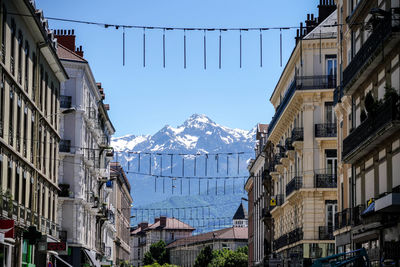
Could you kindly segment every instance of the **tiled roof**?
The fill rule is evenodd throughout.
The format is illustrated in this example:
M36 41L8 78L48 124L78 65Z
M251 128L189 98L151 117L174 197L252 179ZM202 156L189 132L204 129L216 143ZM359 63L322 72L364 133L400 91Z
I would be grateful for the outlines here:
M264 124L260 123L257 125L257 131L261 133L267 133L268 129L268 124Z
M147 230L159 229L170 230L174 230L178 229L183 230L189 230L193 231L196 229L189 225L175 218L166 218L166 224L165 226L161 226L160 223L160 221L158 221L148 226L149 227L145 229Z
M208 241L212 242L214 240L225 240L229 239L234 240L248 240L248 227L231 227L215 231L180 239L177 240L168 245L167 248L171 248L181 246L192 244L203 243Z
M233 218L233 220L240 220L247 219L248 217L248 216L247 212L242 203L241 203L234 215Z
M57 53L58 57L62 60L67 60L81 62L87 63L87 61L83 58L78 55L72 51L65 47L60 44L58 44Z

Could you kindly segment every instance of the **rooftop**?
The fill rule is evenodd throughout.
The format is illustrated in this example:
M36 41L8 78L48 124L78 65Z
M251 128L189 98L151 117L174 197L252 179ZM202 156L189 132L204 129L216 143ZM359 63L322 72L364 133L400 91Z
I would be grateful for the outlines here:
M226 239L235 240L248 240L248 227L231 227L215 231L180 239L177 240L168 245L167 248L171 248L185 245L203 243L208 241L219 240L228 240Z

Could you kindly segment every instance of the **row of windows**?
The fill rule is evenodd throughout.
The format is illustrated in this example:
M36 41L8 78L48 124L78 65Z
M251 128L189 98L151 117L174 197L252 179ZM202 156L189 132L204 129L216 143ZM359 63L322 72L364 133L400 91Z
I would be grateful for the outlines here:
M12 155L0 152L0 188L2 188L3 196L8 197L20 205L26 207L53 222L55 222L56 210L56 199L57 191L47 189L46 182L39 182L36 192L37 196L37 202L34 204L34 181L32 173L29 169L17 160L14 160ZM46 202L47 204L47 210L46 207Z
M9 145L13 147L25 158L32 163L36 165L39 170L42 170L43 174L49 174L49 178L54 182L56 182L57 165L58 139L55 134L51 134L52 131L42 123L39 126L39 134L35 139L35 112L23 94L16 92L15 87L8 83L3 74L0 89L0 137L7 141ZM38 152L36 163L33 157L33 153L34 145L38 146ZM8 123L8 129L6 129L6 120ZM8 104L8 110L6 110L6 104ZM8 98L6 95L8 90Z
M59 83L54 77L53 79L45 69L44 65L40 63L39 70L39 80L37 85L36 77L38 69L37 65L37 55L34 51L30 51L29 40L24 41L24 37L22 29L19 30L17 35L17 26L13 17L8 18L8 15L5 7L3 6L2 20L0 20L2 33L2 38L1 42L2 46L2 60L3 64L7 64L7 55L10 60L10 73L17 81L17 86L23 89L28 96L34 101L52 126L56 129L58 128L57 116L53 116L58 112L58 108L59 90L56 88L59 87ZM9 42L9 49L7 49L7 42Z

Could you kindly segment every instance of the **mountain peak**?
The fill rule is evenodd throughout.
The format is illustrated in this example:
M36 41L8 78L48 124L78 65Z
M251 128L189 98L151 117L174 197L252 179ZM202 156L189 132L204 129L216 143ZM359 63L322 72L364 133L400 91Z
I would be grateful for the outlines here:
M193 126L207 124L212 124L214 123L210 118L203 114L193 114L184 122L184 126Z

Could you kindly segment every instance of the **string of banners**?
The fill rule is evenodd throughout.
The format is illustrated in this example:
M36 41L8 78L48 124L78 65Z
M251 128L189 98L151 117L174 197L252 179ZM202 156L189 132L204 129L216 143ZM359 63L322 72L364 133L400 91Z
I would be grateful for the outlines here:
M203 65L204 69L207 69L207 41L208 33L213 32L218 32L218 66L221 70L222 64L222 50L223 32L238 32L239 46L239 51L238 55L239 59L239 67L242 68L243 45L242 38L244 32L253 31L259 32L259 66L263 68L263 33L267 31L274 30L279 31L280 67L282 67L282 37L283 31L293 29L298 29L301 31L305 28L301 26L254 27L241 27L233 28L229 27L219 28L191 27L180 27L158 26L132 25L104 23L99 22L55 17L43 17L43 19L72 23L94 25L106 28L113 28L117 30L122 29L122 62L125 66L126 32L127 29L134 29L141 30L143 35L142 40L142 51L143 57L142 59L143 67L146 67L146 51L147 45L146 32L151 31L158 31L162 36L162 65L164 69L166 66L166 45L167 33L170 31L180 31L182 34L183 52L182 50L183 60L183 67L187 68L187 38L190 36L189 33L195 31L200 32L203 36L202 40L203 52ZM330 25L319 25L319 27L335 27L344 25L335 23ZM56 30L56 34L65 34L68 30ZM11 15L26 16L31 16L33 15L14 13L10 12Z
M210 153L203 154L199 153L162 153L140 152L125 152L120 155L127 155L130 157L121 157L127 161L127 168L126 173L154 178L154 192L160 190L164 193L181 194L186 194L190 195L195 194L208 194L215 193L215 195L228 193L228 190L232 190L232 194L244 194L243 188L246 180L248 178L247 169L240 167L246 164L247 159L243 155L251 152L232 152ZM116 160L119 161L120 153L116 153ZM242 170L246 171L245 175L241 174ZM232 189L227 185L232 183ZM215 187L211 188L214 181ZM170 189L166 193L166 187ZM240 190L236 189L239 184ZM236 181L241 179L241 183Z

